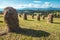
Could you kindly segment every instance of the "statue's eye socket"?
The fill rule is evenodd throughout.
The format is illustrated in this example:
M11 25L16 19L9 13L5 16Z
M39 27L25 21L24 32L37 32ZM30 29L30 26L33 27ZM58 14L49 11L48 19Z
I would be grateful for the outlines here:
M8 13L10 12L5 12Z

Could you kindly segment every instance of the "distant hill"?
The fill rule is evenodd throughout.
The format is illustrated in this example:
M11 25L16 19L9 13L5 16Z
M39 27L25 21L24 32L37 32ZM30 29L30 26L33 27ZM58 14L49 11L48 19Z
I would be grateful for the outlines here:
M54 8L50 7L48 8L28 8L16 9L19 10L60 10L60 8ZM0 11L3 11L2 7L1 9L0 7Z
M48 8L28 8L18 9L21 10L60 10L60 8L54 8L50 7Z
M35 11L39 11L37 10L44 11L55 10L56 10L60 11L60 8L54 8L50 7L48 8L29 8L17 9L18 12L22 12L26 11L26 10L30 12ZM4 9L0 8L0 12L4 11L2 10Z

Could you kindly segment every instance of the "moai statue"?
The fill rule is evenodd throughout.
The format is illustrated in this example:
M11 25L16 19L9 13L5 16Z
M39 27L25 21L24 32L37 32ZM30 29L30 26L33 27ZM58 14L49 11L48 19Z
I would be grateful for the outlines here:
M26 20L27 20L27 14L25 12L23 15L23 19Z
M19 15L21 17L22 17L20 13Z
M34 19L34 14L32 14L32 19Z
M37 14L37 20L40 21L40 14Z
M43 21L45 18L45 16L43 14L42 17Z
M6 7L3 12L4 14L4 23L5 21L7 28L8 26L8 30L9 32L13 31L17 31L19 27L19 25L18 14L16 10L17 9L15 9L11 7Z
M53 23L53 14L49 14L47 18L47 23Z

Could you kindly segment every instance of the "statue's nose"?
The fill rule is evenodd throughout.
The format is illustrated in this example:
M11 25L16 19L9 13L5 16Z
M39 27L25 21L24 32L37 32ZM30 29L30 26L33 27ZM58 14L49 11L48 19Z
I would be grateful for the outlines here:
M9 18L9 11L6 11L4 12L5 18Z

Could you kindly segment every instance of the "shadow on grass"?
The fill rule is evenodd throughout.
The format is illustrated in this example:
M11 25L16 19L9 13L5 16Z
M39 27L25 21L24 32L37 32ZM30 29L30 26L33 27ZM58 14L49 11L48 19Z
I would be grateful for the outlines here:
M0 21L0 23L3 23L3 21Z
M27 36L38 37L47 37L51 34L50 33L40 30L36 30L23 28L21 28L19 29L11 32L18 34L26 35Z
M26 20L29 21L35 21L33 20Z
M52 22L55 24L60 24L60 22Z
M2 17L4 16L0 16L0 18Z

